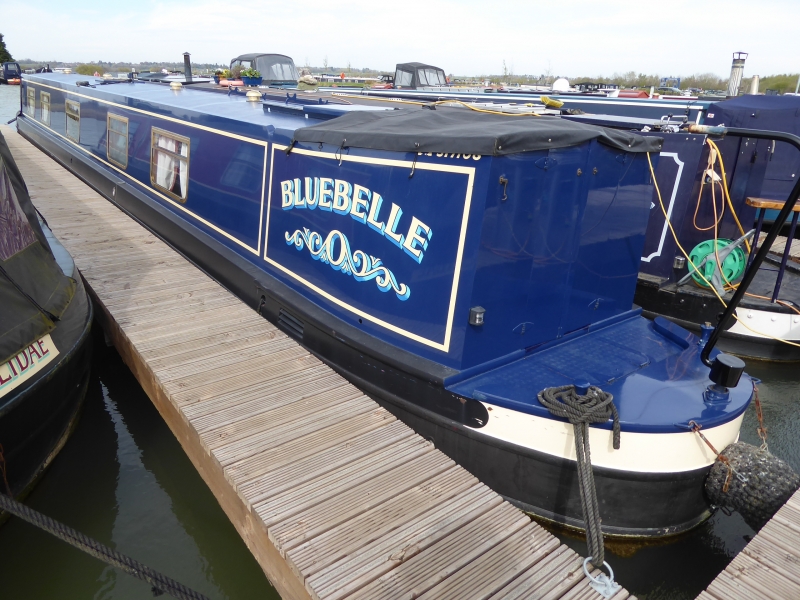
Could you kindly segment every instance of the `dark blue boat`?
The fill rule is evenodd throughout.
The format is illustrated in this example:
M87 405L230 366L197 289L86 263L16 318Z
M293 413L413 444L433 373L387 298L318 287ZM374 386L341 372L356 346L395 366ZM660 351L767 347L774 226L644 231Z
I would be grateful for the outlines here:
M690 269L664 217L666 211L679 242L687 252L714 239L736 240L755 225L755 239L761 231L766 212L751 205L764 199L785 202L800 170L800 154L787 143L774 140L735 137L713 140L720 152L713 167L709 171L709 158L712 148L705 135L694 135L676 127L633 117L612 117L605 115L566 115L566 119L629 130L661 129L644 135L662 135L664 143L656 176L662 187L665 212L660 206L657 194L653 196L639 280L634 300L650 318L661 315L697 332L704 322L715 323L724 307L715 293L691 280L682 283ZM771 257L759 270L737 310L738 319L728 325L720 340L720 348L742 356L777 361L800 361L800 267L787 261L788 255ZM713 124L790 133L800 133L800 98L746 96L715 104L709 110L707 121ZM730 194L730 203L726 200L721 181L725 178ZM787 233L793 237L797 221L796 216ZM730 289L721 294L726 303L731 297Z
M21 176L4 138L0 133L0 447L0 492L19 498L25 495L61 449L71 432L87 390L91 352L90 328L92 317L92 307L71 257L44 223L38 219Z
M752 381L746 376L722 396L708 395L709 368L700 361L701 340L665 319L646 321L632 305L653 190L648 159L657 164L661 140L547 117L512 118L456 108L390 110L288 98L280 102L262 100L260 93L230 94L152 83L100 83L72 75L26 75L19 131L172 244L254 308L346 376L495 490L539 517L582 528L571 424L550 414L536 397L544 389L567 384L593 384L614 395L622 430L620 450L612 447L611 421L591 427L592 457L605 533L659 537L690 529L710 515L702 484L715 457L689 429L694 420L719 449L736 440L743 414L752 396Z

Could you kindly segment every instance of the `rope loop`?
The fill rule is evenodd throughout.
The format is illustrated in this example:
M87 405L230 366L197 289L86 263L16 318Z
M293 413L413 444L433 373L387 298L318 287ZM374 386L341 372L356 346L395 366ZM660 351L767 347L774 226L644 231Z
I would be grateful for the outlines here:
M596 386L590 386L585 396L577 394L574 384L565 386L546 388L540 392L538 396L539 402L547 408L553 415L568 419L571 424L588 423L604 423L613 418L612 432L614 449L620 449L620 429L618 412L613 402L613 394L605 392Z

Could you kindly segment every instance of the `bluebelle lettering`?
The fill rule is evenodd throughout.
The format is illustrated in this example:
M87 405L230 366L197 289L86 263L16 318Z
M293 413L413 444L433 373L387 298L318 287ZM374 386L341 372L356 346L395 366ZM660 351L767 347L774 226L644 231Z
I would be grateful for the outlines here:
M302 209L327 211L344 216L349 214L355 221L364 224L402 250L417 263L421 263L433 233L432 229L416 217L412 216L407 230L400 225L404 214L401 207L393 203L387 211L383 209L383 199L380 194L362 186L343 180L320 177L306 177L280 181L282 210Z

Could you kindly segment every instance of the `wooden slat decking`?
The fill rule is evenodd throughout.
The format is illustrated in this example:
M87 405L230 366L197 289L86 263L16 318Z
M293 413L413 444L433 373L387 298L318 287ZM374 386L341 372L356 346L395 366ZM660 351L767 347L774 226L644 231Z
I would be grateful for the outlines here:
M777 236L771 248L771 252L782 256L785 250L787 240L787 236ZM789 254L790 258L800 262L800 240L794 239L791 244ZM759 245L763 243L767 236L767 233L762 232L759 237Z
M114 343L282 597L324 599L357 598L599 598L582 574L580 557L501 498L165 244L8 127L2 128L36 205L77 263L99 308L98 315ZM623 600L630 595L622 589L614 598Z
M767 598L777 600L800 599L800 491L797 491L788 501L698 598L702 600L745 600Z

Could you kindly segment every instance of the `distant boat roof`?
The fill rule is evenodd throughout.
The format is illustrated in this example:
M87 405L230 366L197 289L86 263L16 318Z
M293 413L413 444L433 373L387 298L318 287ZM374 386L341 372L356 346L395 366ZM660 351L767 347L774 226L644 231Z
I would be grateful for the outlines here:
M411 68L409 69L426 68L431 68L444 71L441 68L436 66L417 62L410 62L406 63L399 63L396 65L396 69Z
M252 60L259 57L266 56L279 56L287 59L293 62L292 58L286 55L275 53L247 53L249 54L244 54L237 57L232 60Z

